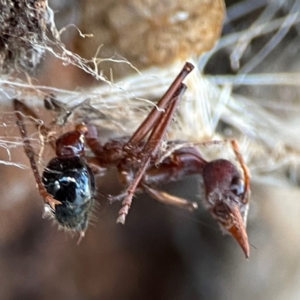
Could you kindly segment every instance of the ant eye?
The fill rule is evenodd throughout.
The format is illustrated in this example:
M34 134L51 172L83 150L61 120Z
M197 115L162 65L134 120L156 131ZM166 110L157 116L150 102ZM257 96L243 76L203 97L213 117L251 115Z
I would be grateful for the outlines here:
M233 177L233 179L232 179L230 188L233 193L237 196L240 196L244 191L244 184L243 180L239 177Z

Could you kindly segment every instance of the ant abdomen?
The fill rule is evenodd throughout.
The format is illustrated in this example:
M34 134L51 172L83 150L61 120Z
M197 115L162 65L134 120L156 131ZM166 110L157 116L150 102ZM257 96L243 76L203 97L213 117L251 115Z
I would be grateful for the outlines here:
M60 225L69 229L80 232L85 231L88 225L89 218L93 204L93 200L95 187L94 177L90 168L81 157L64 158L53 158L49 163L43 173L42 180L47 192L53 196L53 198L61 202L61 204L55 206L54 217Z

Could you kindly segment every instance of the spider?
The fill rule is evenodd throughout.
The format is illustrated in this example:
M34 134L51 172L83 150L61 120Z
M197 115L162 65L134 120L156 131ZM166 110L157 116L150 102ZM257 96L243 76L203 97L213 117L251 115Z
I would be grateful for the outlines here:
M108 141L103 146L99 139L96 127L90 124L78 124L73 131L69 131L58 138L53 146L56 150L56 157L49 162L42 175L39 174L34 151L29 140L24 121L24 114L37 118L34 112L19 100L15 98L13 102L18 124L23 141L24 151L29 159L39 192L44 200L46 209L49 210L58 223L63 227L79 233L79 242L85 234L93 206L95 191L95 182L93 173L88 162L92 162L103 168L117 167L120 181L126 188L123 192L115 196L107 196L110 202L121 201L122 205L116 222L124 224L130 208L134 194L143 190L156 200L192 211L197 208L197 203L167 193L158 189L157 185L179 180L189 175L196 174L203 177L205 193L204 203L212 216L218 223L223 231L232 235L240 245L246 257L249 257L249 244L245 227L250 191L250 181L248 171L239 152L237 143L232 139L230 142L243 172L242 176L233 163L225 159L219 159L208 162L203 157L194 144L180 146L180 142L165 142L169 151L167 155L161 156L160 150L165 134L180 100L187 87L183 82L184 78L194 69L193 65L187 62L170 87L157 103L158 110L155 106L146 118L129 139L122 138ZM86 157L85 152L86 145L92 150L94 157ZM47 128L42 125L42 133L47 132Z

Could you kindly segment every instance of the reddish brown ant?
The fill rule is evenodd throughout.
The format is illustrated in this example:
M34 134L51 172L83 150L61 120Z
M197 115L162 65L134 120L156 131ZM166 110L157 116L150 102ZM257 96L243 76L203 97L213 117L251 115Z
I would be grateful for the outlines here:
M159 152L168 126L171 121L177 106L187 87L181 82L194 68L192 64L187 63L166 92L144 121L128 140L124 142L124 138L109 141L103 145L99 142L97 130L93 125L78 124L73 131L68 132L57 138L55 146L57 156L51 160L40 178L33 148L29 141L24 122L23 114L37 117L27 106L18 100L14 99L14 108L18 119L17 123L23 138L25 152L30 161L39 192L43 198L46 206L58 223L64 227L80 233L82 238L87 228L90 214L93 203L95 187L93 174L87 162L91 160L102 168L117 167L121 183L126 186L126 190L118 196L109 196L109 202L122 201L117 222L124 224L135 193L139 191L144 191L151 195L154 199L190 210L197 209L197 203L171 195L157 189L156 185L179 180L188 175L197 174L203 177L205 192L205 204L213 217L224 231L230 233L237 241L248 258L249 246L245 226L250 189L249 184L249 174L240 154L235 141L230 141L243 173L243 177L230 161L223 159L219 159L208 162L203 158L198 149L194 146L173 147L180 142L167 142L167 149L175 148L165 157L161 157ZM91 158L85 156L85 144L89 146L95 156ZM47 128L43 127L45 133Z

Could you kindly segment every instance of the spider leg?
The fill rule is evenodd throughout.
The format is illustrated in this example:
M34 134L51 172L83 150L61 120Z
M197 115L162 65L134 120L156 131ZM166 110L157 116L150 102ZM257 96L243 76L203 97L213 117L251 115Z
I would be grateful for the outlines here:
M35 154L30 142L24 122L24 120L22 112L26 113L32 111L23 104L23 103L16 99L14 99L13 102L14 107L16 116L18 120L17 119L17 124L19 128L21 135L23 139L23 144L24 150L30 162L31 167L37 186L39 192L43 199L46 204L49 204L52 209L55 210L55 205L61 204L61 202L53 198L53 196L48 193L43 184L40 175L38 171L38 167L35 158ZM24 108L26 108L25 110L24 112Z
M160 146L162 140L166 132L168 126L172 119L172 117L181 98L187 87L181 82L180 86L175 95L173 95L173 101L167 108L165 112L161 117L161 119L156 122L155 126L152 131L150 136L141 152L143 155L139 168L132 182L126 190L127 194L122 203L122 207L119 212L119 216L117 219L117 223L125 224L126 215L127 215L132 202L132 198L135 192L135 191L147 169L151 160L155 155Z
M105 176L107 169L108 168L103 167L100 165L99 164L97 158L93 157L85 157L85 159L92 171L95 176L97 176L96 175L100 177Z
M40 118L33 110L22 102L16 99L13 100L17 103L14 103L14 107L17 112L18 110L20 115L21 113L32 118L36 120L39 120ZM36 124L36 127L40 134L44 137L48 137L51 132L51 128L48 127L43 124ZM50 140L49 143L51 147L55 150L55 142Z
M16 99L14 99L14 106L15 110L19 111L19 114L22 113L27 116L29 116L33 118L34 119L39 120L40 118L33 110L22 102ZM43 124L38 125L38 129L39 128L42 135L46 136L50 131L50 129L46 126Z
M146 185L143 185L143 187L148 194L153 198L165 204L172 205L189 210L189 211L193 211L198 208L198 204L195 202L191 202L183 198L172 195L160 190L158 190Z
M109 203L111 204L115 202L122 201L127 195L127 191L124 191L116 195L108 195L107 198ZM142 189L137 188L136 191L137 193L142 192Z

